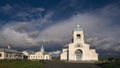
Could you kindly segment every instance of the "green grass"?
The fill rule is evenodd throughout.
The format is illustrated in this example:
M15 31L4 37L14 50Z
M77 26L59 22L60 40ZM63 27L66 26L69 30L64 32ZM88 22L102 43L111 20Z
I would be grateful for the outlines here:
M103 68L120 68L120 58L106 58L104 59L100 59L99 61L99 65Z
M42 63L39 61L31 61L17 60L0 60L0 68L43 68L43 63Z
M120 68L120 62L110 62L108 63L102 64L102 68Z

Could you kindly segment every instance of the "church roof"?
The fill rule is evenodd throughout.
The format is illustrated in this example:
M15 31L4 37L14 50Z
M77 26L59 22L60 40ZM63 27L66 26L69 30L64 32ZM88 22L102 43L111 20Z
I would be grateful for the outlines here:
M16 53L22 53L20 51L12 49L4 48L0 48L0 52L5 52Z

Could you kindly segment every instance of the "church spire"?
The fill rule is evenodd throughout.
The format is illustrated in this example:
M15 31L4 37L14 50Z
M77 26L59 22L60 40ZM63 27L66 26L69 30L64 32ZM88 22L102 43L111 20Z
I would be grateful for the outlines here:
M43 54L44 52L44 48L42 44L40 52L41 51Z

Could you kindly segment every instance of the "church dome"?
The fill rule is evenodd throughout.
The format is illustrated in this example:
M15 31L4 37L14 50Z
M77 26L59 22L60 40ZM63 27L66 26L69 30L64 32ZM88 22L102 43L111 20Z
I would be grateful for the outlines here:
M79 23L74 29L74 31L82 31L84 30L80 27Z

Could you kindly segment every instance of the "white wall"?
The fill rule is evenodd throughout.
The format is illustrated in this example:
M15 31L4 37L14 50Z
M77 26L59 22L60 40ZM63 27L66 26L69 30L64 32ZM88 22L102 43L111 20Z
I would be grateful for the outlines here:
M0 59L23 59L23 55L21 54L17 54L20 55L22 56L20 57L21 56L16 56L15 57L16 53L11 53L5 52L0 52L1 53L2 53L2 57L0 57Z
M61 52L60 59L63 60L67 60L68 59L67 55L68 57L67 52L68 54L68 49L63 49L62 54Z

